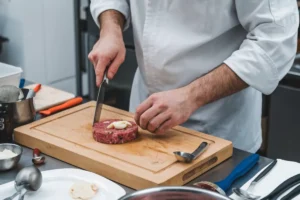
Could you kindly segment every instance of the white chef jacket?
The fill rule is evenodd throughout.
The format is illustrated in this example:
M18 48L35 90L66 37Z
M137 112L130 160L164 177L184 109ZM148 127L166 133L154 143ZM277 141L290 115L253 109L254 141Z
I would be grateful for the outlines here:
M251 86L239 92L199 108L183 126L232 141L234 147L251 152L256 152L262 143L261 128L262 94L271 94L281 80L291 67L296 53L299 18L296 0L127 0L92 0L90 10L95 21L99 27L97 19L100 13L109 9L119 10L126 18L125 29L132 22L138 67L135 75L130 100L130 111L134 112L138 105L153 93L181 87L186 85L197 79L223 63L227 64L239 77Z

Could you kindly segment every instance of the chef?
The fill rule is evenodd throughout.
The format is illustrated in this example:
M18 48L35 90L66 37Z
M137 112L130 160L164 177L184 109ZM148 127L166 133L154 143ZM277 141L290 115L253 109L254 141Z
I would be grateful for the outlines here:
M93 17L100 29L100 38L88 55L95 68L97 86L102 80L104 70L108 67L107 77L111 80L117 72L125 57L125 48L122 33L132 23L138 67L134 78L130 100L130 111L135 113L135 120L140 127L156 134L163 134L172 127L179 125L229 140L233 142L234 147L250 152L255 152L260 148L262 141L261 129L262 93L267 95L272 93L280 81L287 73L291 67L296 54L297 42L297 34L299 19L296 0L164 0L92 0L90 9Z

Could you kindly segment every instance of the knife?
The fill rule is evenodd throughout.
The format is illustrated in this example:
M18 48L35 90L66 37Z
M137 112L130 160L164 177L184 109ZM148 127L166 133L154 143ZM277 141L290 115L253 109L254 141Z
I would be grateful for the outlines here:
M96 122L99 122L101 114L102 108L102 107L104 100L105 90L109 82L109 80L106 75L107 73L108 67L107 67L104 73L103 81L102 82L99 88L97 98L97 102L95 110L94 118L93 122L93 126Z

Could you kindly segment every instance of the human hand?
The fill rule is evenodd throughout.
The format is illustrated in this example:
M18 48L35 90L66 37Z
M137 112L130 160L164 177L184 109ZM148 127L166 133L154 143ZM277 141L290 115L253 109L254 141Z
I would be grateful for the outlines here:
M113 29L108 29L100 34L100 38L94 46L92 50L88 56L89 59L93 64L96 76L96 83L98 87L103 80L104 72L108 66L107 77L111 80L117 72L120 65L124 62L126 51L123 39L122 32L120 28L111 28Z
M196 108L197 107L193 103L189 97L189 92L187 88L180 88L178 89L156 93L152 95L141 104L136 110L135 116L134 118L136 122L141 128L157 134L162 134L171 128L185 122Z

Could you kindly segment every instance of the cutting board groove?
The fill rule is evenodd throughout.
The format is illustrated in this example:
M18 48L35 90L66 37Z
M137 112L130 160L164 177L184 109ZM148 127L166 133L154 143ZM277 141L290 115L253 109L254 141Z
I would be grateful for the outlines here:
M92 121L96 103L93 101L72 108L24 126L17 128L14 133L15 141L20 144L32 148L38 148L44 153L51 156L76 166L99 174L129 187L136 189L141 189L161 185L182 185L190 181L228 158L232 156L232 143L229 141L182 127L176 127L169 131L163 136L154 135L144 130L139 129L139 134L138 139L132 142L118 145L112 145L102 144L94 141L92 134ZM179 150L188 152L192 152L203 141L208 142L210 146L202 155L193 162L189 164L178 162L172 152ZM133 114L109 106L103 105L101 120L110 119L120 119L133 121Z

